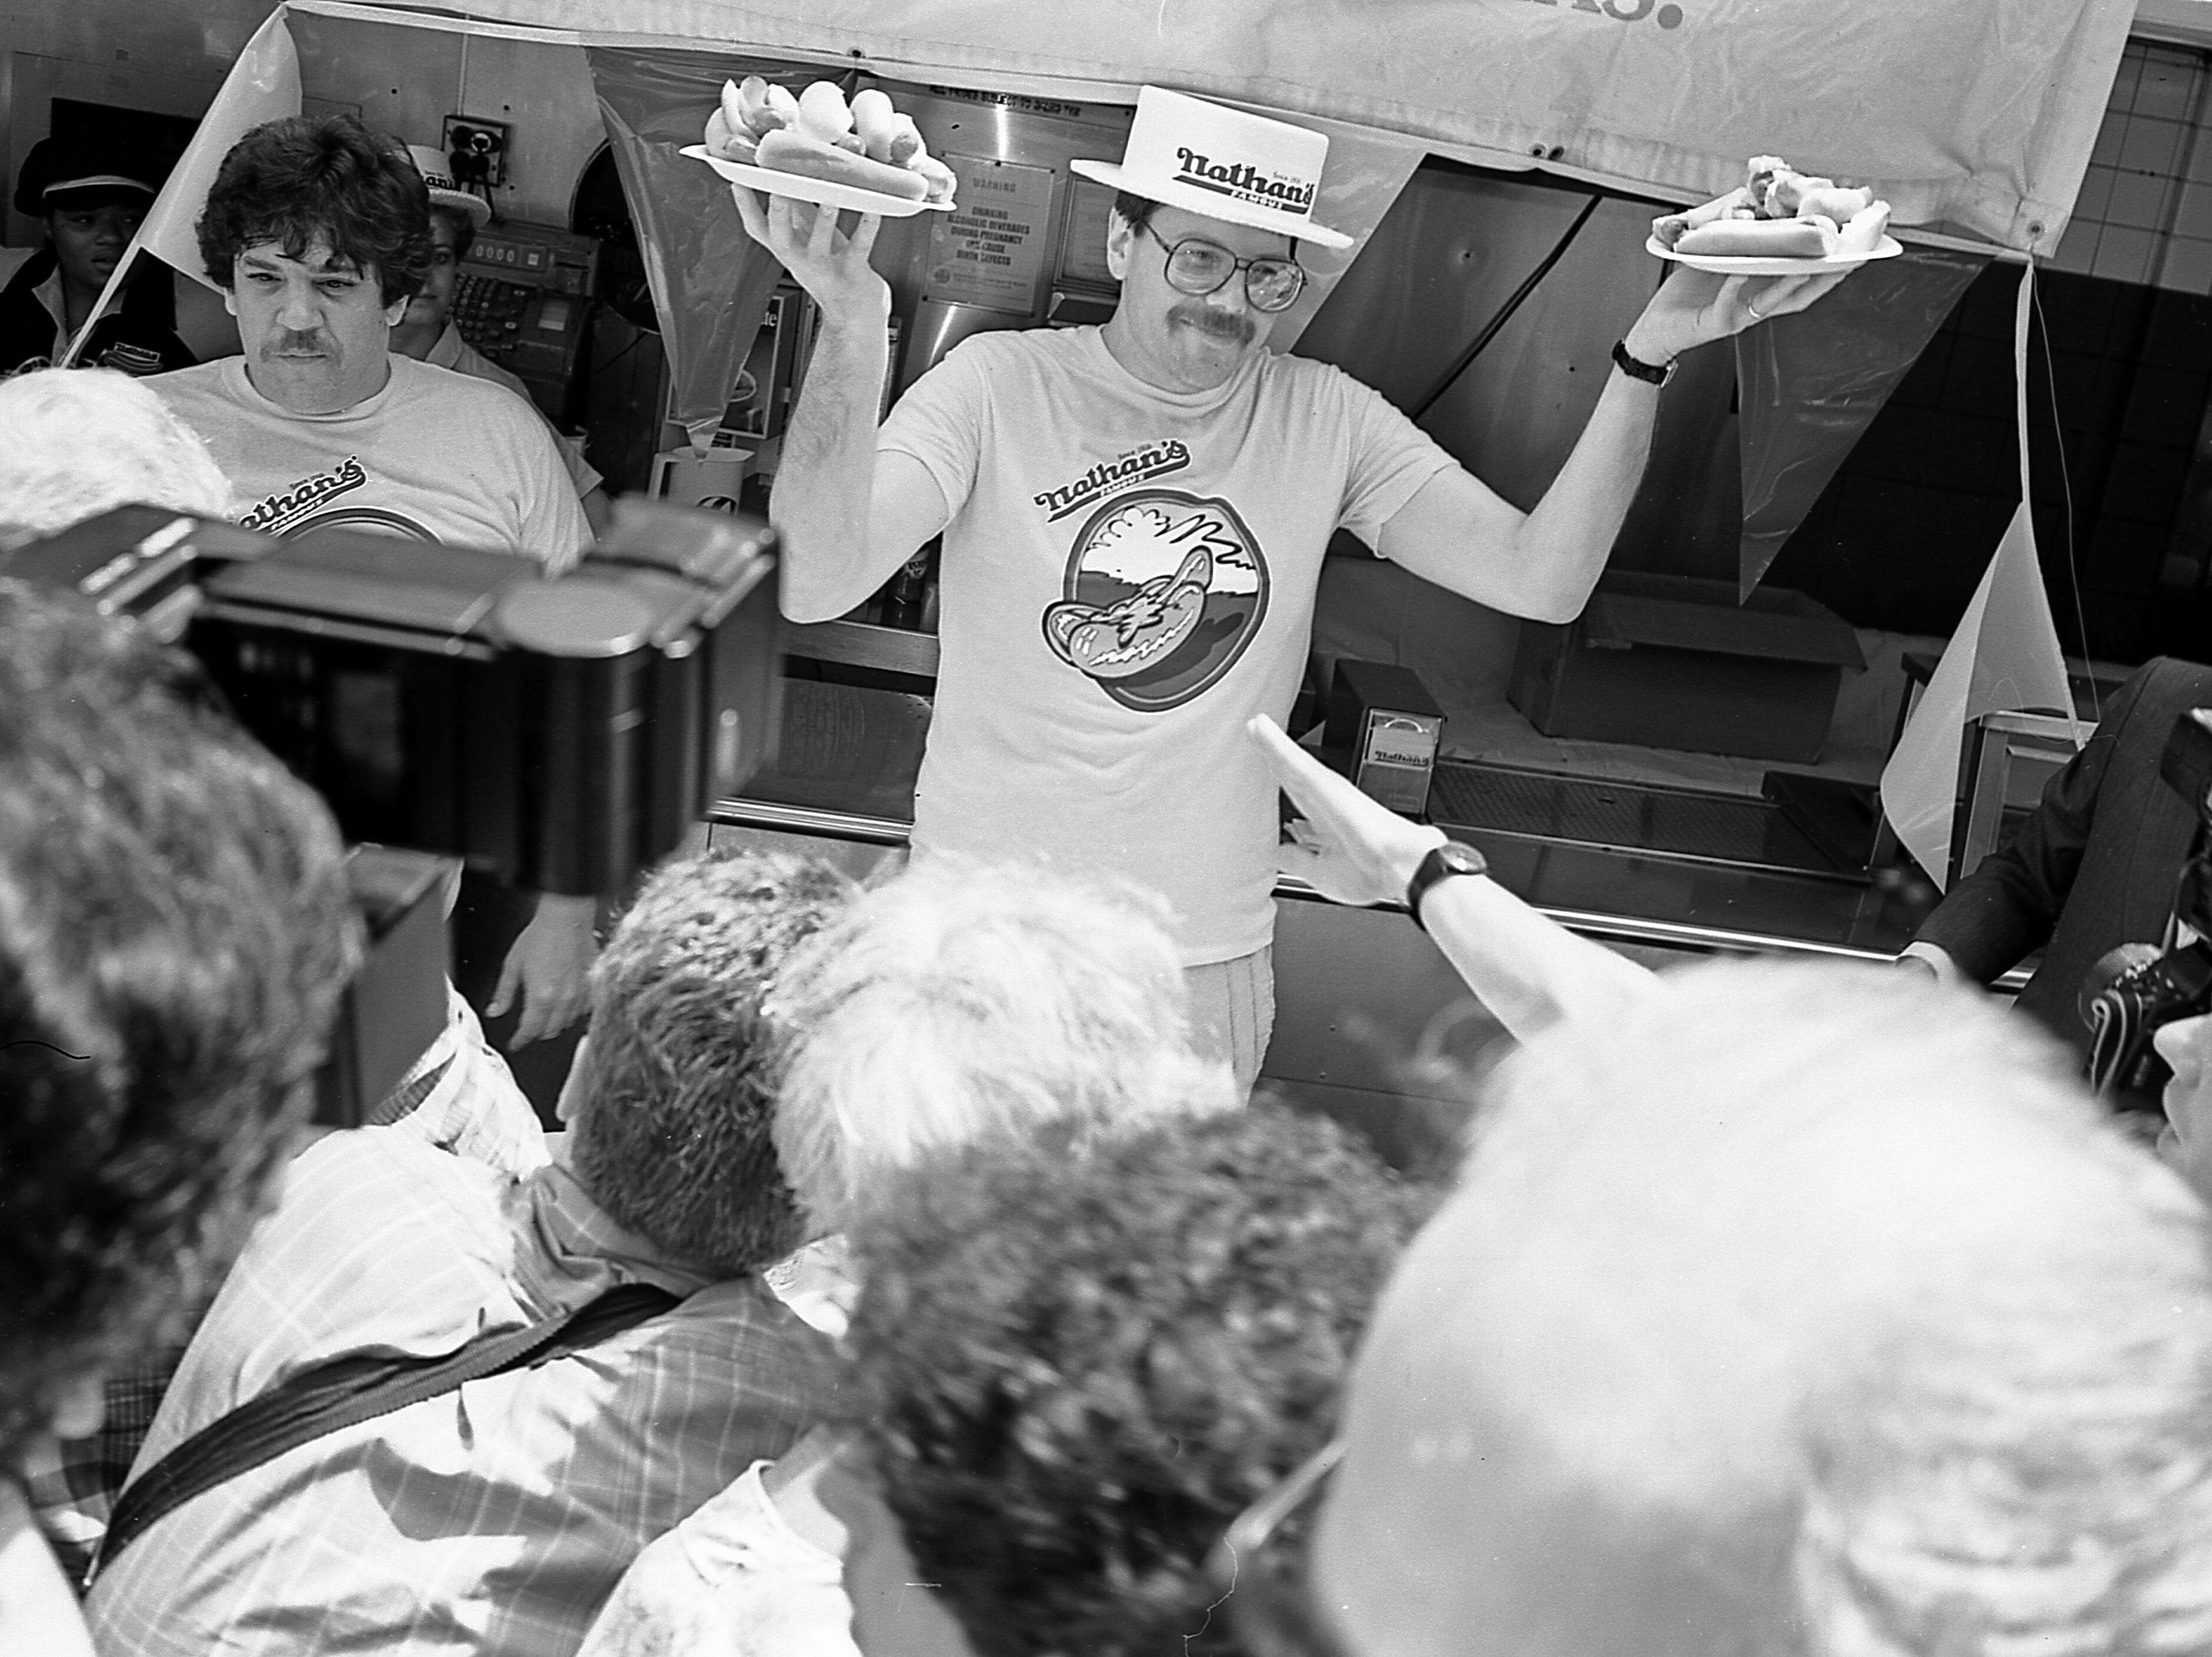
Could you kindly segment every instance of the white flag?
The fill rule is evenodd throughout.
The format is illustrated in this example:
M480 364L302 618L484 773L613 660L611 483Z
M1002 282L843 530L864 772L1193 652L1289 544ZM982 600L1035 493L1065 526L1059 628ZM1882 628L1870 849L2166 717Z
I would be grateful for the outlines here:
M281 4L246 45L118 264L91 315L63 357L64 365L73 362L96 319L103 314L143 249L211 288L199 258L195 228L222 161L246 132L268 121L301 112L301 78L296 52Z
M2045 710L2071 716L2073 706L2062 654L2040 573L2029 507L2026 406L2027 334L2033 270L2023 271L2015 325L2016 410L2021 460L2021 501L1882 775L1880 789L1885 814L1906 848L1941 888L1947 881L1965 725L1996 711Z

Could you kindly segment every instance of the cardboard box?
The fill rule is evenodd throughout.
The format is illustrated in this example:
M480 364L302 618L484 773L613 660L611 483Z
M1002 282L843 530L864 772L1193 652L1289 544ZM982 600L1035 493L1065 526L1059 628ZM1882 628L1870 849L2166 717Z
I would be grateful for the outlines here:
M1336 663L1328 701L1324 745L1349 752L1350 774L1358 786L1381 803L1405 814L1418 816L1425 811L1443 719L1443 712L1414 672L1404 667L1346 659Z
M1839 616L1799 592L1760 587L1739 606L1735 584L1676 576L1617 573L1604 576L1581 617L1564 627L1523 622L1508 693L1510 700L1543 734L1807 763L1818 759L1832 718L1843 668L1865 665L1855 634Z

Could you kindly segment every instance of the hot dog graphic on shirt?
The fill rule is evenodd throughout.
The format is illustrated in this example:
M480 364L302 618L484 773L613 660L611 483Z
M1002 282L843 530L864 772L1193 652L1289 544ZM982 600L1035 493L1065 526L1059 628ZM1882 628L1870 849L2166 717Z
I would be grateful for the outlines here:
M1164 711L1192 700L1219 680L1243 653L1264 618L1270 588L1266 560L1247 526L1227 501L1155 488L1121 495L1091 515L1074 538L1063 583L1064 598L1047 607L1041 620L1046 643L1062 661L1088 677L1115 701L1138 711Z

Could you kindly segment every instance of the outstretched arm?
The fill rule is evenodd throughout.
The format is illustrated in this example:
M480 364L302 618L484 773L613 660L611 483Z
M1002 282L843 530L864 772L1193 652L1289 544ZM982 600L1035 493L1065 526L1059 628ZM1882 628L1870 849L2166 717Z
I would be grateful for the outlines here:
M1532 511L1523 514L1464 470L1447 470L1428 483L1384 525L1376 550L1428 580L1510 615L1559 622L1578 615L1600 574L1640 483L1650 449L1661 388L1609 367L1607 380L1584 430L1549 489ZM1683 267L1666 280L1623 340L1637 361L1662 367L1691 348L1730 337L1756 322L1803 309L1843 279L1840 276L1763 278L1723 277Z
M851 234L838 230L836 212L732 187L748 234L775 254L819 307L820 324L802 391L786 431L771 498L770 516L782 540L782 610L795 621L823 620L843 614L876 589L928 538L943 529L949 515L942 491L921 462L902 454L878 455L874 443L885 376L890 289L867 262L882 219L863 214Z
M1650 992L1656 980L1646 969L1559 926L1486 877L1447 879L1432 889L1423 901L1421 921L1473 992L1513 1035L1524 1040L1563 1017L1610 1017ZM1264 715L1249 721L1250 734L1267 753L1279 786L1305 818L1293 831L1299 843L1281 848L1278 864L1336 902L1364 906L1400 901L1421 860L1446 838L1440 829L1413 823L1373 800L1291 740Z

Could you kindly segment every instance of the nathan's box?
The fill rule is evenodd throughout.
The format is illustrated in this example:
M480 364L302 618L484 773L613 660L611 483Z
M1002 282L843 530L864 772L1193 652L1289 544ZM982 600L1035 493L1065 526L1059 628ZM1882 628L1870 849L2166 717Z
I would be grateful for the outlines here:
M1646 574L1613 573L1603 577L1581 616L1564 626L1523 622L1508 691L1510 701L1543 734L1807 763L1818 758L1828 730L1844 667L1865 665L1856 635L1843 619L1806 595L1786 590L1758 588L1740 605L1733 582Z

